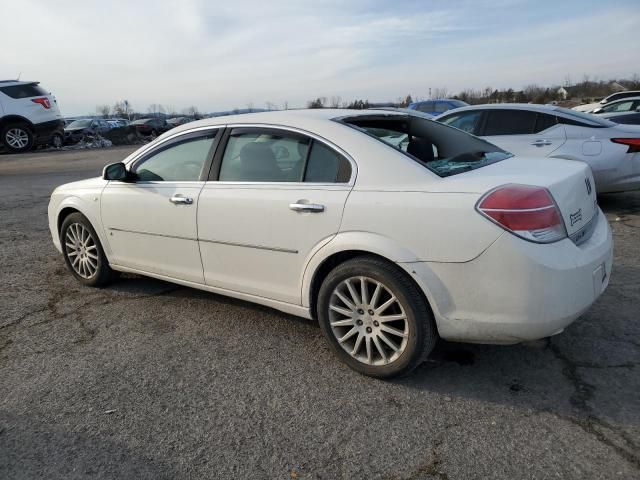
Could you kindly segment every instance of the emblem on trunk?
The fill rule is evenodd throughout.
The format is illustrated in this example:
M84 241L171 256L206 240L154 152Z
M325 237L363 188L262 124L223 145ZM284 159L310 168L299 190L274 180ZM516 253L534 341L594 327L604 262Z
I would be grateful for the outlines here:
M570 222L571 226L572 226L578 222L582 221L582 215L581 208L576 211L577 212L571 213L570 214Z
M587 191L587 194L590 195L592 191L592 188L591 183L589 178L585 178L585 183Z

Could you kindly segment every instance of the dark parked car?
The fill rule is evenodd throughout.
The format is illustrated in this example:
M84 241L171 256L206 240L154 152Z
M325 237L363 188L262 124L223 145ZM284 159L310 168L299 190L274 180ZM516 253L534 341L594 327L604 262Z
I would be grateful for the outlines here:
M164 119L158 118L147 118L133 121L131 125L136 128L137 132L141 135L148 136L157 136L163 133L171 128Z
M433 115L439 115L451 109L463 107L468 105L466 102L455 99L438 99L436 100L430 100L411 103L408 107L409 110L415 110Z
M80 120L76 120L67 125L64 130L64 144L70 144L77 143L86 136L104 135L111 128L105 120L97 119L84 119Z
M171 118L167 120L167 124L172 128L191 122L193 119L189 117L181 116L183 117L179 117Z

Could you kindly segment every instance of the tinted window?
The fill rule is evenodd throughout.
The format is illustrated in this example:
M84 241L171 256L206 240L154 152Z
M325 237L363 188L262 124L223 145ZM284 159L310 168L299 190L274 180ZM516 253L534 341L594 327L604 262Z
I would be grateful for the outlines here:
M434 110L434 103L432 102L424 102L422 103L421 103L416 106L416 110L423 112L433 112Z
M482 110L474 110L452 115L441 120L442 123L452 126L469 133L477 134L480 120L482 114Z
M252 130L254 131L231 132L223 157L219 177L220 181L277 182L301 182L305 162L310 141L308 138L291 134L268 131Z
M507 135L532 134L536 119L536 112L517 110L487 110L488 116L483 135L487 136L498 135Z
M557 123L557 117L548 114L538 113L537 116L534 132L535 133L541 132L556 125Z
M305 182L338 183L344 183L349 181L351 174L351 168L348 160L320 142L314 141L308 158L304 180Z
M196 181L200 179L201 172L208 157L216 137L216 131L204 136L193 137L172 144L153 153L134 166L133 170L138 181Z
M595 128L600 128L611 127L615 125L614 123L600 118L598 116L574 110L557 107L555 111L562 114L562 116L558 116L558 121L559 123Z
M600 109L605 112L616 112L629 111L632 109L633 101L620 101L614 104L606 105Z
M434 111L437 113L443 113L451 108L447 102L435 102L435 107Z
M17 85L4 87L0 87L0 91L11 97L15 99L27 98L48 95L47 91L35 84L26 84L24 85Z

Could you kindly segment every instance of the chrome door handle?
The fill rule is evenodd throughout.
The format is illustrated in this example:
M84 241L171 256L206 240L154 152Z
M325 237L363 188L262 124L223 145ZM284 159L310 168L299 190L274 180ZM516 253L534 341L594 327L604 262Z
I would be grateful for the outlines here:
M312 212L316 213L323 212L325 208L324 205L319 204L307 203L302 203L298 202L289 204L289 208L294 211L299 212Z
M552 142L548 140L540 139L541 140L537 140L531 143L531 145L540 147L543 146L547 146L552 144Z
M189 205L193 204L193 198L189 197L186 197L179 194L175 194L177 195L172 196L169 200L171 203L185 205Z

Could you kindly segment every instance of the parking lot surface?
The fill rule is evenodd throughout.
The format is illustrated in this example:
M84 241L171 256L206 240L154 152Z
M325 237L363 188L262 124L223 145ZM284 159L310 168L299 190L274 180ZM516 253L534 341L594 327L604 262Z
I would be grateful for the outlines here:
M559 336L525 345L493 346L441 343L429 359L410 376L390 383L357 375L333 356L315 323L243 302L130 274L101 290L82 287L73 279L51 242L46 217L48 197L56 185L100 174L103 165L124 158L132 148L115 148L106 150L0 155L0 479L146 478L153 479L229 478L388 479L565 478L640 479L640 192L602 196L599 201L613 229L615 244L614 270L608 290L588 312Z

